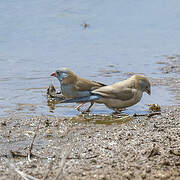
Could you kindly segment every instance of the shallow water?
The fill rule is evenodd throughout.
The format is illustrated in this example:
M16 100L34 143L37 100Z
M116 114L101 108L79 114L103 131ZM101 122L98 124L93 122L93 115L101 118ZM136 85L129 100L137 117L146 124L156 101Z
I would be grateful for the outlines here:
M159 77L163 76L158 70L158 66L156 62L164 58L164 55L170 55L179 53L180 34L179 30L180 2L177 0L171 1L167 0L151 1L135 1L131 0L125 1L119 0L111 2L106 0L102 1L96 0L92 1L82 0L75 1L67 0L52 1L44 0L36 0L26 1L20 0L8 1L2 0L0 6L0 75L0 115L5 116L15 112L35 115L38 114L49 114L66 116L70 116L80 114L71 107L75 105L56 105L53 114L47 104L46 93L46 89L52 82L57 88L59 85L57 79L50 77L50 73L60 67L68 67L80 76L109 84L120 80L126 78L124 74L129 72L142 73L151 77ZM135 111L141 112L146 108L145 104L156 103L163 105L171 104L171 95L165 87L160 88L153 87L153 93L151 97L145 95L139 104L127 110L130 112ZM96 105L93 109L93 113L106 114L112 112L103 105ZM86 28L82 26L83 22L90 25Z

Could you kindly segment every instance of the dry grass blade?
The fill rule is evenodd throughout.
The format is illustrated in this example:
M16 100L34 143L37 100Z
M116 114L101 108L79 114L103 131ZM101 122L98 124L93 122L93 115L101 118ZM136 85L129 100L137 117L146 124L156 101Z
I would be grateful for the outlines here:
M32 161L30 160L32 153L33 152L31 152L33 148L34 142L37 135L37 131L38 132L41 120L40 118L38 124L38 125L34 134L34 137L33 135L32 141L29 147L28 157L28 161Z
M40 180L38 179L23 172L14 167L14 169L20 176L26 180Z
M60 168L54 180L63 179L63 169L67 158L70 154L72 150L72 147L69 147L66 151L65 155L62 157L60 164Z
M14 170L16 173L20 175L23 179L28 180L40 180L36 178L25 173L21 171L17 168L16 168L14 164L14 160L11 151L9 155L10 157L9 161L8 159L4 159L8 165L10 169Z

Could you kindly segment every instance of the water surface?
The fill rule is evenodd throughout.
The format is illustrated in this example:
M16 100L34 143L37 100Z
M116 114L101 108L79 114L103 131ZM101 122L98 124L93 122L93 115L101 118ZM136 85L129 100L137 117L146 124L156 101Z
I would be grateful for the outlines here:
M33 115L40 114L52 114L47 106L46 89L52 82L57 88L59 85L57 79L50 77L50 73L60 67L68 67L80 76L109 84L126 78L123 74L128 72L141 73L151 77L161 77L157 67L156 62L165 57L162 55L170 55L179 53L180 41L180 26L179 22L180 16L180 1L176 0L171 1L167 0L138 1L130 0L125 1L121 0L110 1L106 0L95 0L93 1L81 0L74 1L70 0L54 0L50 1L46 0L33 0L29 1L19 0L9 1L5 0L1 0L0 9L0 75L0 115L5 116L13 113L20 112ZM142 111L146 109L145 104L154 103L158 102L162 105L171 104L171 95L165 87L159 88L154 87L152 96L150 97L145 95L142 101L137 105L129 109L131 111ZM74 115L79 114L72 107L72 105L57 105L53 115ZM103 105L96 105L93 109L94 113L106 113L112 112ZM119 71L121 73L102 73L102 70L108 70ZM87 28L83 28L82 23L90 24Z

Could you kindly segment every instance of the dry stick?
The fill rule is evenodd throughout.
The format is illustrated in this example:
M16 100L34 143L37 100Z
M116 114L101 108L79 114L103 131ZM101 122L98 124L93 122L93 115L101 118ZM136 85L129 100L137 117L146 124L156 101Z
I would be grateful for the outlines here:
M65 162L67 158L70 154L72 150L72 147L69 147L66 152L64 156L61 160L60 164L60 168L54 180L58 180L58 179L61 174L61 177L63 177L63 170L65 163ZM61 179L62 179L63 178L61 178Z
M40 180L36 178L21 171L14 167L14 169L20 176L26 180Z
M144 114L135 114L137 113L133 114L133 118L134 117L144 116L151 117L155 115L161 115L161 112L150 112L152 113Z
M149 113L148 116L149 117L151 117L155 115L161 115L161 112L151 112L153 113Z
M39 119L38 125L35 132L33 137L32 140L32 141L29 147L28 157L28 161L32 161L30 160L32 153L31 152L33 148L34 142L37 135L37 131L39 130L39 126L40 126L41 119Z
M27 180L29 180L24 173L20 171L13 166L15 165L9 162L9 167L12 169L24 179Z
M9 161L8 159L4 159L7 163L10 169L12 169L24 179L27 180L40 180L36 178L21 171L15 167L14 162L13 156L11 152L10 151L9 155L11 159ZM11 163L10 161L11 160Z

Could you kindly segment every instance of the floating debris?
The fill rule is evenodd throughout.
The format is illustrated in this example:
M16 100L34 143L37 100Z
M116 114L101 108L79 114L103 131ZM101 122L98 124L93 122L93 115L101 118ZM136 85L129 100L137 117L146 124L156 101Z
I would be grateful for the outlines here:
M157 104L149 104L150 107L149 108L150 111L157 112L161 111L161 107Z
M177 57L173 56L168 56L167 59L175 59Z
M56 93L56 90L53 84L52 84L48 87L47 92L48 97L47 104L49 106L50 110L50 112L54 112L55 106L57 104L62 103L60 102L66 98L60 93L62 92L57 91Z
M54 97L56 93L56 90L53 84L49 85L49 86L47 90L47 95L51 96L49 97Z
M86 23L84 23L80 25L85 29L89 27L90 27L90 25Z
M60 93L62 92L57 91L56 93L56 90L53 84L52 84L48 87L47 91L47 95L52 98L54 98L51 100L58 100L56 101L63 100L66 98Z

